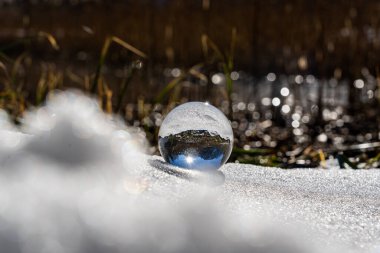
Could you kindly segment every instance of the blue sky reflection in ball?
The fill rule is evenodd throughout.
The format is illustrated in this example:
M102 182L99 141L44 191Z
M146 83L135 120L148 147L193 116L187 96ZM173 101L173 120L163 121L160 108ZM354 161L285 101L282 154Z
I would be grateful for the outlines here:
M231 154L233 143L233 133L230 122L220 110L206 102L188 102L175 108L167 115L162 124L159 133L159 139L158 144L160 152L166 162L179 167L187 169L204 170L215 170L220 168L227 160Z

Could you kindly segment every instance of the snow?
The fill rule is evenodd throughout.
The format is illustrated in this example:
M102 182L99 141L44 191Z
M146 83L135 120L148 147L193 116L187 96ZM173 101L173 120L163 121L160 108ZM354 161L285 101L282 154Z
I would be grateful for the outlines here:
M380 170L328 170L316 169L286 170L237 164L227 164L218 171L207 173L179 169L164 162L161 157L144 155L145 140L140 130L126 127L121 121L102 113L94 101L76 92L54 94L45 106L30 112L25 116L21 131L11 124L4 113L0 113L0 236L1 252L13 253L56 252L202 252L364 252L373 253L380 252Z
M297 169L289 170L228 163L215 175L203 175L199 172L185 171L164 163L160 157L152 157L150 163L155 168L150 168L147 177L157 168L168 175L155 176L157 184L166 184L178 189L184 181L189 181L195 184L203 183L209 180L214 186L215 196L225 209L231 210L239 215L249 214L261 221L267 219L266 224L269 228L277 230L281 227L291 225L285 233L292 238L302 238L306 244L306 253L312 246L318 252L324 252L328 249L334 252L380 252L380 170L335 170L313 169ZM170 195L170 189L166 188L169 192L161 192L162 196ZM156 193L160 191L156 189L150 190ZM189 190L182 190L183 195Z

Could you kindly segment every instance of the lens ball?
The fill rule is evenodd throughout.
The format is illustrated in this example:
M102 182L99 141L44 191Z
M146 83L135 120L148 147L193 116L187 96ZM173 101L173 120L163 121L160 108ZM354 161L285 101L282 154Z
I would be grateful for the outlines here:
M230 122L220 110L210 104L201 102L188 102L173 109L166 117L162 123L159 133L159 139L158 143L160 152L166 162L185 169L206 170L215 170L220 168L227 160L231 154L233 143L233 133Z

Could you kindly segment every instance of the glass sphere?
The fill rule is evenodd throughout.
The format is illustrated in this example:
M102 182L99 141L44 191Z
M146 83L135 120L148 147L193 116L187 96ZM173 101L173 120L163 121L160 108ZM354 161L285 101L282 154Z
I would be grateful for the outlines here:
M166 117L162 123L159 133L159 139L158 144L160 152L166 162L179 167L187 169L206 170L215 170L220 168L227 160L231 154L233 143L233 133L230 122L220 110L210 104L201 102L188 102L173 109Z

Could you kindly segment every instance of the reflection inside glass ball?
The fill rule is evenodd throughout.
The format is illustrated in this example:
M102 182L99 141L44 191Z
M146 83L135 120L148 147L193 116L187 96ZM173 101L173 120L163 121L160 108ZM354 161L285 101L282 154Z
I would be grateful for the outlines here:
M189 102L178 107L169 113L162 124L159 135L159 149L165 161L173 165L187 169L207 170L218 169L226 162L230 155L232 148L232 144L233 138L232 129L228 120L220 110L208 104L199 102Z

